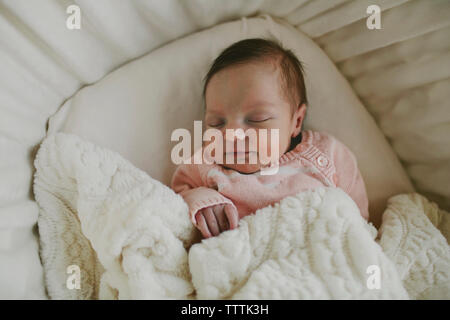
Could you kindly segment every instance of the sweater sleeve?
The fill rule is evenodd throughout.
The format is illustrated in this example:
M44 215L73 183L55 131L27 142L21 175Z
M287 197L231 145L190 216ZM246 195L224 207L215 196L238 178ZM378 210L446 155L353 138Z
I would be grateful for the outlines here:
M334 155L334 162L336 169L335 177L337 186L344 190L355 202L359 208L362 216L367 220L369 219L368 200L365 184L361 174L358 168L356 157L354 155L342 142L337 141L337 144Z
M197 226L196 215L199 211L207 207L220 204L229 204L234 206L231 200L230 200L214 189L208 187L205 181L203 181L198 165L184 164L178 167L175 172L172 179L171 186L176 193L180 194L188 205L190 218L193 224Z

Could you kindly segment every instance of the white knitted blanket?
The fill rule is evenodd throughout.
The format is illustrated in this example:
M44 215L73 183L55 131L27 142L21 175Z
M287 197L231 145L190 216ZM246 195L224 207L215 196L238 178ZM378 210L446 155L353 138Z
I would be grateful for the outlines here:
M189 221L187 206L181 196L135 167L118 154L85 141L74 135L59 133L45 138L35 160L34 194L40 207L39 226L41 248L40 252L45 271L48 294L53 299L406 299L450 299L450 252L448 242L450 226L449 215L419 194L401 195L391 198L379 232L361 218L357 206L342 190L333 188L321 188L285 198L278 204L264 208L241 220L238 229L225 232L217 237L200 241L200 234ZM73 267L79 268L79 278L73 278ZM79 285L73 286L73 281L79 281Z

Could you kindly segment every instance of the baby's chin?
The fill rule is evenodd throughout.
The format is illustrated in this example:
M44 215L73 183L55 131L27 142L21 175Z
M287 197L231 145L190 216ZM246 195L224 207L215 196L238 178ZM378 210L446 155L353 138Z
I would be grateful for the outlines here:
M240 172L238 173L246 174L250 174L258 172L261 168L260 164L223 164L222 166L225 168L234 170Z

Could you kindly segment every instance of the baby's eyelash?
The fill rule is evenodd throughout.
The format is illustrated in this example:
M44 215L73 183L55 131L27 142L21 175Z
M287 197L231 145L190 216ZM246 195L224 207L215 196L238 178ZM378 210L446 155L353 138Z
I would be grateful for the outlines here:
M216 128L224 125L224 124L222 121L221 123L215 124L208 124L209 128L210 127Z
M262 119L260 120L250 119L244 120L248 123L262 123L269 120L274 119L271 117L267 117L269 118ZM225 121L220 121L222 122L214 123L209 123L207 124L208 126L213 128L217 128L221 127L225 125Z
M264 119L260 120L256 120L248 119L247 122L251 122L256 123L264 122L268 120L273 119L269 117L269 118Z

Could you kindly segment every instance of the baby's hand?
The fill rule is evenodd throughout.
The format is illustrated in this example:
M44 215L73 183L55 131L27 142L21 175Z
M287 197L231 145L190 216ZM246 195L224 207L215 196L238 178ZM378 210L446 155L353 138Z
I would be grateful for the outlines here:
M218 235L222 232L227 230L236 228L238 224L239 217L235 207L229 204L221 204L201 209L196 215L196 219L198 227L204 237L207 238Z

